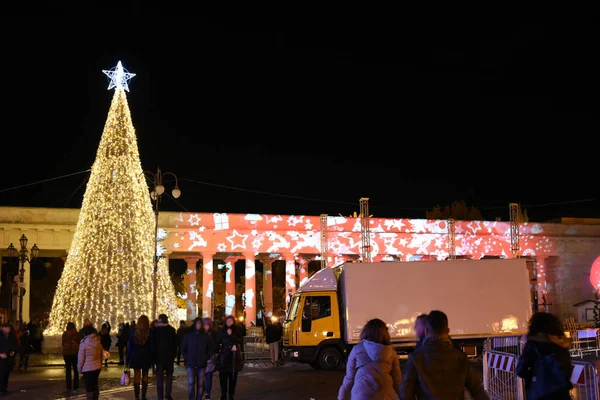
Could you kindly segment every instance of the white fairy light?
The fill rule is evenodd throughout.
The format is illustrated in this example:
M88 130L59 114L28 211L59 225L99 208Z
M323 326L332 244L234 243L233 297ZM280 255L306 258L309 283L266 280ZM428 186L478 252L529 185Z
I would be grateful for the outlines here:
M108 89L116 88L117 90L122 88L129 92L128 81L137 74L131 73L124 69L120 60L117 65L117 66L109 70L102 70L102 72L108 76L110 80L109 84Z

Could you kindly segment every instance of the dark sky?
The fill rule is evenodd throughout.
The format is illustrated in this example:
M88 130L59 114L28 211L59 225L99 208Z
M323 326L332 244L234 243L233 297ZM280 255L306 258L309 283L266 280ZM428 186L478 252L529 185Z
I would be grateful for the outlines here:
M508 202L522 202L532 220L546 220L566 216L600 217L600 202L596 200L598 180L598 69L593 30L582 26L562 32L555 26L498 23L487 21L459 26L435 23L378 30L356 28L331 30L285 27L272 31L208 24L199 20L151 19L118 25L71 25L67 19L30 18L12 21L29 35L11 35L15 28L8 23L0 27L3 43L2 161L5 169L0 187L0 205L80 207L87 173L19 189L5 190L12 187L86 170L92 165L113 93L102 70L111 68L119 61L137 76L130 81L129 101L144 169L161 168L179 175L182 194L178 205L166 197L161 209L207 212L233 212L346 215L358 210L359 197L369 197L371 212L374 216L422 218L432 206L462 200L479 208L486 218L508 217Z

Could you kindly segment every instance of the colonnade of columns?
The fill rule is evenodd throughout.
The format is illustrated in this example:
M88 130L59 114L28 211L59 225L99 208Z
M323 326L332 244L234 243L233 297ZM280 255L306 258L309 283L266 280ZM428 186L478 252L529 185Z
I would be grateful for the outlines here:
M250 254L232 255L227 255L211 253L204 253L197 255L184 257L187 264L186 276L187 308L187 320L194 320L200 313L202 317L211 317L214 287L214 273L219 266L215 264L215 260L223 261L225 270L225 314L234 316L240 307L236 298L235 265L238 260L245 260L245 288L244 292L245 302L245 322L248 326L252 322L256 323L258 307L261 303L260 295L257 291L256 276L256 260L260 261L263 266L262 279L262 293L265 316L270 317L273 313L273 262L280 260L285 261L285 285L286 301L296 290L296 277L297 273L301 285L308 279L308 265L310 258L296 256L292 254L283 254L274 256ZM203 259L202 276L202 298L197 298L196 284L198 279L196 266L199 259ZM296 262L301 264L297 271Z

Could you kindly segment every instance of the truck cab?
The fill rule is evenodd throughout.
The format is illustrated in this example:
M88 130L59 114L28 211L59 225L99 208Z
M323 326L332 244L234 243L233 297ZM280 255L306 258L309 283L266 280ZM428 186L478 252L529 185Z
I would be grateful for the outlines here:
M341 366L345 356L345 347L341 336L340 305L337 290L337 277L334 269L330 269L324 274L317 274L297 291L291 300L286 319L283 326L284 330L283 341L284 349L291 360L310 364L314 368L332 370Z

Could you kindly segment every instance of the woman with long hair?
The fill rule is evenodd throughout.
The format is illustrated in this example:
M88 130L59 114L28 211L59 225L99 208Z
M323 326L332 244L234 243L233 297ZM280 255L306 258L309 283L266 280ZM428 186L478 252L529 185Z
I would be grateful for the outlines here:
M241 327L235 324L235 320L234 316L230 315L225 318L225 325L222 330L218 333L217 340L217 347L219 352L217 360L217 368L219 371L219 377L221 392L221 399L233 400L237 383L238 374L243 366L243 361L241 355L243 336L243 332Z
M347 371L337 398L341 400L358 399L370 399L374 400L399 399L399 391L402 378L402 374L397 354L392 346L388 329L385 323L379 319L372 319L364 326L360 336L361 342L352 348L347 364Z
M210 400L212 385L213 374L215 370L216 366L216 353L217 333L214 327L214 321L210 318L203 318L203 328L205 332L210 338L211 344L213 351L213 355L209 358L205 372L205 400Z
M142 399L146 399L148 384L148 374L152 364L151 355L151 350L149 337L150 331L150 325L149 318L145 315L141 315L138 320L135 326L135 330L131 334L127 345L126 362L129 368L133 368L134 372L134 392L136 400L140 400L140 382Z
M572 340L566 337L563 326L559 319L551 313L537 312L530 318L526 344L517 364L517 375L524 379L527 397L533 399L556 400L571 399L570 392L572 385L570 381L572 363L569 351Z

